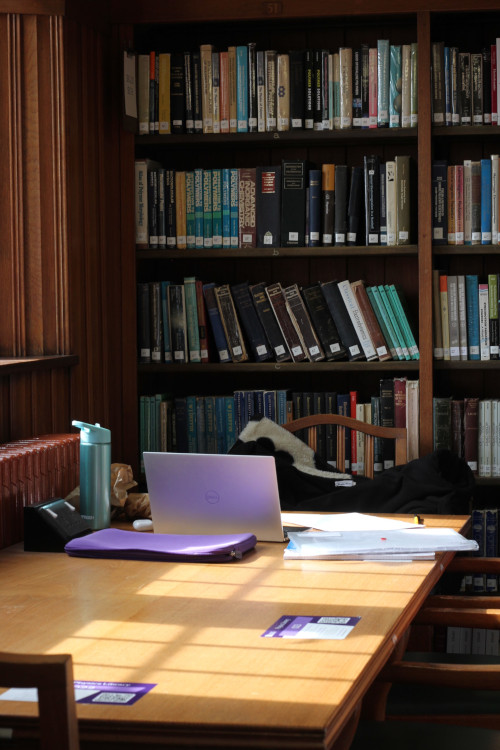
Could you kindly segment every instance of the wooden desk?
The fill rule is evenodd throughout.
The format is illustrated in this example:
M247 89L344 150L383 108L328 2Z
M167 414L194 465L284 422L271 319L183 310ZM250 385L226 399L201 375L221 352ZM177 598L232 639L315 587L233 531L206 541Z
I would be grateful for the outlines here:
M359 702L453 555L447 552L434 562L382 563L283 560L283 544L258 543L257 549L242 561L226 564L175 564L72 558L64 554L24 552L20 545L1 551L2 595L0 601L1 649L14 652L73 653L75 680L157 683L156 687L132 706L77 705L83 748L89 742L93 748L142 748L151 746L308 749L332 747ZM260 636L283 614L361 616L360 621L345 641L266 639ZM27 727L37 711L35 704L0 701L0 726ZM432 523L461 530L469 517L440 517Z

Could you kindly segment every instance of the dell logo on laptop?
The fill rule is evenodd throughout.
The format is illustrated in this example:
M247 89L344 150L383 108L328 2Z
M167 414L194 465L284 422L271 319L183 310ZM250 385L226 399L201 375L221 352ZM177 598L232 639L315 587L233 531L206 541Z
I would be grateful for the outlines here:
M220 496L218 492L214 490L208 490L205 494L205 498L208 503L214 504L219 502L220 500Z

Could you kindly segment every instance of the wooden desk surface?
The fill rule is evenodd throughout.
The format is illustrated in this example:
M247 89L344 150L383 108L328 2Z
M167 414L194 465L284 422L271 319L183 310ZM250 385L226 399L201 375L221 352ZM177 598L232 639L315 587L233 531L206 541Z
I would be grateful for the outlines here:
M444 553L436 562L384 563L316 561L284 561L282 544L258 543L256 551L237 562L226 564L161 563L74 558L61 553L24 552L20 544L0 552L2 595L0 601L1 649L9 652L72 653L75 679L112 682L158 683L156 687L132 706L77 705L82 738L92 740L94 747L111 747L114 740L127 748L171 743L195 747L328 748L333 742L453 555ZM260 636L284 614L361 616L360 621L344 641L264 639ZM35 704L0 701L0 726L14 726L37 714ZM469 518L465 516L425 518L426 524L463 529Z

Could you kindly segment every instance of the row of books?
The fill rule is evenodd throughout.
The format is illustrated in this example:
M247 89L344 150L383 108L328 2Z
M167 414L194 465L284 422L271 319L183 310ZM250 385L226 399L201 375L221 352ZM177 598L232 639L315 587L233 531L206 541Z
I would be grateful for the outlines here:
M497 85L498 63L500 56L500 37L497 37L494 43L486 45L479 51L465 51L456 46L447 46L444 41L432 42L432 59L431 73L432 77L432 123L437 126L476 125L498 125L498 114L500 110L500 90Z
M77 487L79 482L80 439L78 433L45 435L27 439L8 442L2 445L0 451L0 549L16 543L23 539L24 522L23 508L57 497L65 497Z
M324 49L293 50L285 52L257 49L255 42L218 50L211 44L203 44L195 51L173 52L151 52L138 55L137 71L138 130L139 134L280 132L295 129L327 130L355 128L406 127L416 126L418 118L417 77L418 53L417 43L393 44L387 39L379 39L375 46L341 47L336 51Z
M459 626L449 626L446 630L446 652L452 653L499 656L500 651L500 631L481 628L474 628ZM472 536L478 543L478 551L473 555L481 557L498 557L498 536L499 532L497 508L486 508L484 509L473 509L471 514ZM499 590L499 582L497 574L488 574L479 571L463 576L460 589L462 594L488 594L497 595Z
M464 160L463 164L451 165L445 160L437 160L432 163L432 186L433 242L437 245L472 245L499 244L500 182L499 155L494 153L491 157L478 160Z
M457 275L448 275L434 269L433 274L434 334L434 358L448 360L492 360L500 358L499 293L499 275L495 273L489 274L483 283L477 274Z
M500 399L481 399L477 397L468 397L461 399L455 399L451 397L433 397L433 408L434 449L450 449L463 457L475 475L482 477L500 477Z
M419 381L402 378L385 378L380 381L379 393L370 397L369 401L363 402L358 391L353 390L345 393L329 392L305 392L269 389L239 390L230 395L188 395L173 398L164 393L140 396L140 409L141 467L143 450L210 453L227 453L251 418L257 415L265 416L278 424L283 424L296 418L316 413L338 413L371 423L387 426L408 426L408 460L418 457L418 409ZM355 475L364 475L364 435L358 431L346 430L345 444L346 470ZM335 468L337 452L336 428L324 425L318 432L317 453ZM375 444L375 472L378 473L394 465L394 447L392 442L376 439Z
M233 284L204 283L194 277L185 277L183 284L168 281L142 282L138 284L138 347L140 363L237 362L291 361L356 360L378 361L419 359L420 355L402 290L395 284L366 285L363 280L318 282L301 287L297 283L282 287L280 282L251 284L244 282Z
M167 169L148 159L137 159L135 163L135 213L136 247L140 249L201 249L275 247L305 247L359 245L410 245L412 226L410 156L397 154L394 159L383 163L377 155L365 155L362 167L325 163L316 167L303 160L283 160L281 165L265 167L177 170Z

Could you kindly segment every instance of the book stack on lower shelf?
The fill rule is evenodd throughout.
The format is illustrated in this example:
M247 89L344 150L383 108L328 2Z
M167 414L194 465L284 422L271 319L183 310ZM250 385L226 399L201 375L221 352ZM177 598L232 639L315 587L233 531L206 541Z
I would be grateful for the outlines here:
M378 155L366 154L359 166L329 163L314 165L305 160L282 160L280 165L237 168L200 168L181 170L167 169L151 159L137 159L135 163L135 212L136 246L139 250L156 249L200 250L250 248L360 246L407 246L415 232L412 210L412 181L410 155L398 155L384 163Z
M282 286L279 282L250 284L246 282L231 284L203 283L193 277L185 277L182 283L166 281L142 282L138 284L138 301L139 363L181 363L271 361L315 362L340 360L395 361L419 360L419 351L404 295L400 287L394 284L367 285L361 280L319 282L302 287L297 284Z
M454 627L448 627L441 635L442 641L446 641L445 648L448 653L498 656L500 652L500 631L482 628ZM475 555L481 557L498 557L498 511L495 507L484 509L473 509L472 514L472 537L478 542L479 548ZM465 576L462 581L461 591L464 595L471 594L482 595L487 594L498 595L499 583L497 575L478 572Z
M250 420L259 414L281 425L296 418L317 413L336 413L383 426L408 427L408 460L418 457L419 403L419 381L405 378L388 378L380 379L378 393L365 398L356 390L342 393L334 392L309 392L267 389L238 390L229 395L181 395L174 397L164 393L140 396L141 466L143 450L209 453L226 453ZM348 469L354 474L364 475L364 434L346 429L345 455ZM325 425L318 433L317 453L332 465L336 466L336 429ZM393 446L390 441L377 440L375 442L375 472L379 473L394 464Z
M457 399L449 397L433 397L434 449L449 449L464 458L475 475L480 478L500 478L500 399L480 399L476 397Z

